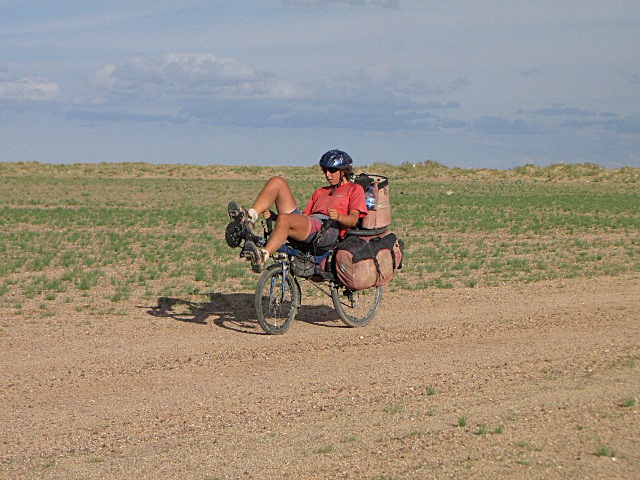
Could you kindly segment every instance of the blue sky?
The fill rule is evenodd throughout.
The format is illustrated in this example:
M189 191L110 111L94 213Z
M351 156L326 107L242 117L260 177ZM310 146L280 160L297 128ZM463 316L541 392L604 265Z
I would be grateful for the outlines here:
M540 1L338 0L103 1L99 2L0 0L0 161L36 161L47 163L130 162L250 165L312 165L329 148L348 150L357 164L436 161L451 167L504 169L526 164L593 162L607 167L640 166L640 5L639 1Z

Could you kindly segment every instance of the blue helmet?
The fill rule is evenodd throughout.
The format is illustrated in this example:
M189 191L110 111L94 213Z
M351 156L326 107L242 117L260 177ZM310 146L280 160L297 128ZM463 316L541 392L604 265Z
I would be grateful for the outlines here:
M323 154L319 162L320 167L325 168L335 168L341 170L345 170L351 167L353 163L352 158L346 152L339 150L331 150Z

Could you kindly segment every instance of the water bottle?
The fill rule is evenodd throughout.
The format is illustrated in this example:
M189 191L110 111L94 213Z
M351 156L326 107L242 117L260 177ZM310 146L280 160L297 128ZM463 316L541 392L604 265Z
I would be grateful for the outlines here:
M368 186L365 192L365 198L366 206L368 210L374 210L376 205L376 201L375 194L373 187L374 186Z

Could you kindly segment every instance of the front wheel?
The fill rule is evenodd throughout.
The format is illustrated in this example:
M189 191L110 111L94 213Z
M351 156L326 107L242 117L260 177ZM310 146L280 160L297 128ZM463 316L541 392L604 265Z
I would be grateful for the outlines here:
M292 274L288 272L284 280L282 267L275 265L263 272L258 281L255 296L255 306L259 324L267 334L275 335L284 333L290 326L298 310L300 303L300 289Z
M347 325L351 327L362 327L367 325L375 315L382 298L382 285L378 287L364 290L352 291L336 287L331 289L331 295L334 306L341 320Z

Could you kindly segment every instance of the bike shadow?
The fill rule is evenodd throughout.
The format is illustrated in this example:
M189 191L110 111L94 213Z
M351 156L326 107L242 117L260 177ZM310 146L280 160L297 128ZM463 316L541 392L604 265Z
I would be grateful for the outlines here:
M266 334L259 325L256 316L254 302L255 295L251 293L233 293L229 294L217 293L209 293L206 301L200 302L171 297L159 297L155 306L147 307L147 315L159 318L169 318L177 321L205 325L212 323L216 326L241 333L252 334ZM333 308L322 305L301 305L295 320L311 324L333 328L343 326L337 318L337 314Z

